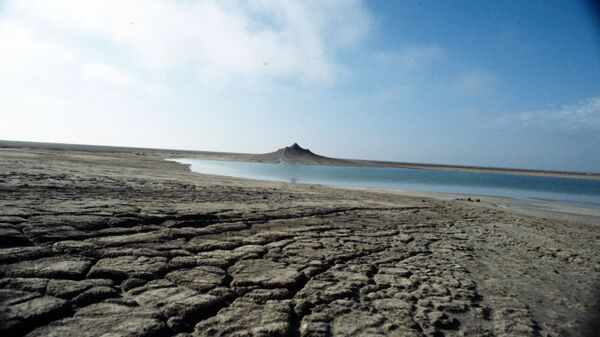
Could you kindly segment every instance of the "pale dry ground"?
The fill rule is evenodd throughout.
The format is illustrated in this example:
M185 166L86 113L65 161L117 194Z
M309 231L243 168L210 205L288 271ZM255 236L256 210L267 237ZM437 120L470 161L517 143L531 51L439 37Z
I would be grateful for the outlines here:
M0 149L0 335L10 336L332 336L595 336L598 316L598 281L600 274L600 226L523 216L463 201L442 200L385 193L225 178L190 173L185 166L162 160L164 154L37 149Z

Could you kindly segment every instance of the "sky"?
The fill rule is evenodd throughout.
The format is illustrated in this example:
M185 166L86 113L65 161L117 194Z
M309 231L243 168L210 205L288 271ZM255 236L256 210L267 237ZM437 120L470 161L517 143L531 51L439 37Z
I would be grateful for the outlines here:
M600 22L588 2L555 0L533 1L265 1L120 0L86 1L0 0L0 139L253 153L266 153L296 142L316 153L333 157L431 163L600 172Z

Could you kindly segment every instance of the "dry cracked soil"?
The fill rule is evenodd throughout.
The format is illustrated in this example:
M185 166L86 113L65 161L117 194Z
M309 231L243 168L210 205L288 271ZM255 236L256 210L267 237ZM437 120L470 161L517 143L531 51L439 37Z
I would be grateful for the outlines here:
M402 196L372 191L345 190L317 186L264 182L194 174L186 166L163 160L163 154L150 153L0 148L0 336L13 336L413 336L597 336L598 281L600 274L600 226L522 216L464 201L450 201Z

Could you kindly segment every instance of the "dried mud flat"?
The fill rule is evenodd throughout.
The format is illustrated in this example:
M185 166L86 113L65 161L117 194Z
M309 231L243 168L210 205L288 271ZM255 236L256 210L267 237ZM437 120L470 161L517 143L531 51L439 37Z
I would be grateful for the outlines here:
M600 226L520 216L462 201L448 201L302 185L248 181L190 173L184 165L162 160L161 154L35 149L0 149L0 335L8 336L468 336L596 336L598 325L598 281L600 274Z

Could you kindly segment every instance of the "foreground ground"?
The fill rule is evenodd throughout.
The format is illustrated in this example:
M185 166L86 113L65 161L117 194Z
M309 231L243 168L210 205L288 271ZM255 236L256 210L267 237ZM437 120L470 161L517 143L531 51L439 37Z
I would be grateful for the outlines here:
M598 330L598 281L600 277L600 226L515 215L463 201L446 201L378 193L213 177L190 173L186 167L149 153L118 153L39 149L0 149L0 336L19 336L298 336L595 336Z

